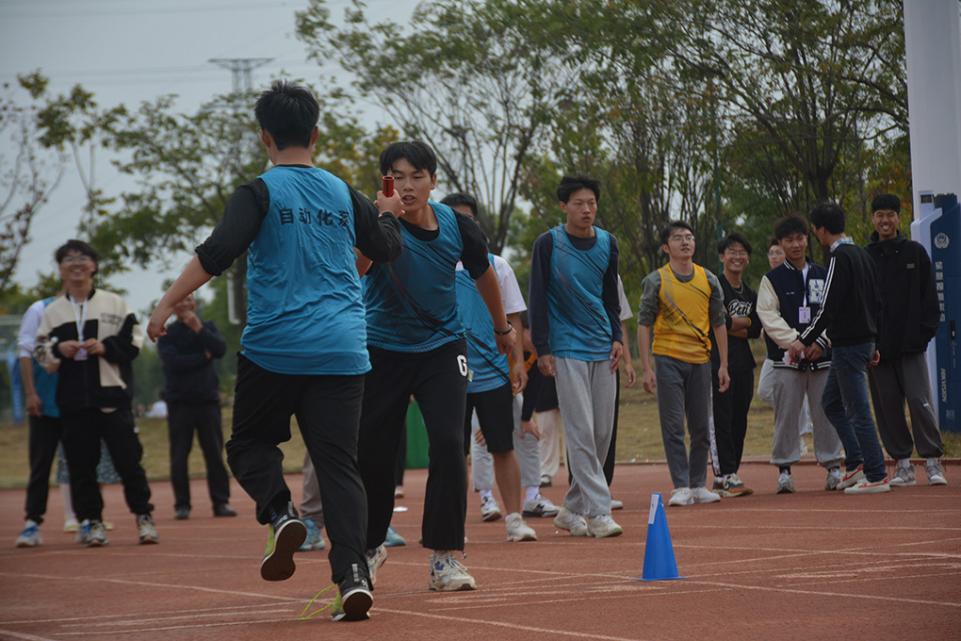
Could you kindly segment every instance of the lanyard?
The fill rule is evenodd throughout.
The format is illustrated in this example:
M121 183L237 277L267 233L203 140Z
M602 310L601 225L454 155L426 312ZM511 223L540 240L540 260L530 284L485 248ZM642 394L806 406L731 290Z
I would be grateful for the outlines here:
M806 262L804 269L800 270L801 271L803 287L802 286L803 294L802 307L808 307L808 277L810 273L810 267Z
M73 310L77 331L78 341L83 343L83 332L87 317L88 300L78 304L71 299L71 303ZM80 311L78 312L78 306Z

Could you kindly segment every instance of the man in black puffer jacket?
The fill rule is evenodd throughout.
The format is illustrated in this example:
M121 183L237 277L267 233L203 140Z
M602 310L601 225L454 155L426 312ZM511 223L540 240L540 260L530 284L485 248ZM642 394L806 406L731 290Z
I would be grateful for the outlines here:
M931 261L923 246L902 236L899 231L900 200L891 194L879 194L872 202L874 233L866 250L876 263L878 280L882 303L878 347L881 358L879 365L868 370L875 414L884 447L897 464L891 486L913 486L916 482L910 459L914 446L926 461L925 468L930 485L945 485L946 481L940 462L944 449L932 403L925 351L938 328L940 313ZM911 431L906 423L904 408L906 400L911 417Z

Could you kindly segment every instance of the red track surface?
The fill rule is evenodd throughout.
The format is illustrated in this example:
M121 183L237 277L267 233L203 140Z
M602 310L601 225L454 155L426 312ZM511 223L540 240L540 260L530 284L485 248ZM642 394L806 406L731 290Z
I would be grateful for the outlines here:
M479 583L477 592L438 594L427 591L427 553L416 545L393 549L379 574L372 620L360 623L334 623L326 619L296 620L307 599L330 580L325 552L299 554L297 574L287 582L270 585L259 578L259 559L266 532L253 521L253 505L236 486L233 492L240 519L210 518L202 482L194 482L195 509L190 521L173 521L169 484L153 484L161 545L137 546L133 518L126 513L119 486L106 488L107 519L117 523L106 549L83 549L61 532L61 508L53 491L43 547L15 550L12 545L20 526L23 491L0 492L0 638L45 641L133 638L138 641L167 640L432 639L534 641L545 639L688 640L735 641L860 639L961 640L961 467L947 467L951 487L902 488L887 495L854 497L822 492L823 472L812 466L795 467L798 495L774 496L776 468L749 463L741 475L757 494L716 504L666 510L682 580L653 583L636 581L642 570L650 492L670 490L665 466L619 466L614 491L627 508L615 514L626 535L609 540L577 539L556 531L548 519L529 519L541 538L537 543L506 543L503 522L480 523L475 495L470 500L466 562ZM407 475L407 498L397 501L411 510L395 514L395 527L412 542L418 540L424 477L420 470ZM556 486L545 492L559 504L565 488ZM287 479L299 496L299 476Z

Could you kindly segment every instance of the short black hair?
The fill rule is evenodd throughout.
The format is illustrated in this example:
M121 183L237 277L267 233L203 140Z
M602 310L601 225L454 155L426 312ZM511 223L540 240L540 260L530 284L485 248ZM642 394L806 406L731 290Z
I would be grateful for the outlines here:
M589 189L594 193L596 201L599 203L600 199L600 185L599 181L585 176L570 176L566 175L562 177L557 190L558 201L566 203L568 202L572 194L582 189Z
M317 100L309 90L301 86L282 81L275 81L270 88L261 94L255 105L255 115L261 129L268 132L274 141L278 150L283 150L290 146L307 148L310 143L310 137L318 122L320 109Z
M62 262L67 255L74 252L89 257L95 264L99 265L99 256L92 246L82 240L74 239L70 239L55 250L54 256L55 260L58 265ZM98 271L95 269L94 274Z
M789 236L796 234L801 234L805 236L809 235L809 227L807 222L802 216L795 214L789 214L777 220L774 226L774 239L778 242Z
M743 246L749 256L752 254L752 248L750 242L740 232L731 232L720 241L717 246L718 254L722 254L733 244L739 244Z
M769 249L774 246L780 246L780 242L778 238L776 236L772 236L768 239L768 243L767 245L768 249Z
M810 211L810 218L812 226L826 229L830 234L839 234L844 232L845 228L845 214L838 204L829 201L817 205Z
M449 194L442 199L441 203L452 207L462 205L469 207L474 217L477 218L479 213L477 202L474 197L464 193L457 192Z
M891 210L897 213L900 213L901 207L900 199L894 194L883 193L875 196L872 201L871 207L871 211L874 212L881 210Z
M672 232L676 229L685 229L694 234L693 228L686 222L682 220L671 220L660 232L660 240L662 245L667 244Z
M436 174L437 166L437 159L435 153L431 147L422 141L402 141L391 143L382 153L379 160L381 174L389 175L393 164L399 160L406 159L415 169L428 171L432 176Z

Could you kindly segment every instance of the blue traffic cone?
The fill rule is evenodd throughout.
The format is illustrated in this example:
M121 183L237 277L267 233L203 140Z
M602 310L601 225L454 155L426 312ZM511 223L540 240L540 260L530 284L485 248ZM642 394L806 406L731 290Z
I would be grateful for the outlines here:
M662 501L662 496L658 492L651 495L651 502L649 518L642 580L647 581L670 580L684 578L679 576L671 538Z

